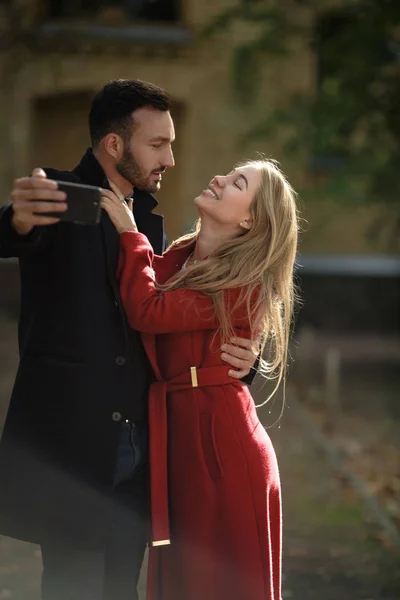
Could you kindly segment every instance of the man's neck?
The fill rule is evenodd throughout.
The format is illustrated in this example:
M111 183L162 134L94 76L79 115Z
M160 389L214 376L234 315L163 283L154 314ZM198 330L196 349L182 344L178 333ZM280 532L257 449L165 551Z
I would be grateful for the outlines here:
M115 168L106 160L102 156L100 152L93 150L93 154L99 163L103 170L108 180L113 182L120 190L125 197L131 196L133 189L132 184L122 177Z

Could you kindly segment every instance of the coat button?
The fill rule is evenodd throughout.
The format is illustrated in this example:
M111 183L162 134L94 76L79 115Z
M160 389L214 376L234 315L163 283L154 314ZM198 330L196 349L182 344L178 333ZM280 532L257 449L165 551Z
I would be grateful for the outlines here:
M117 422L121 420L122 416L121 418L121 413L117 412L113 412L112 415L112 417L113 421Z
M126 361L125 357L121 356L119 356L115 359L115 363L119 366L121 366L125 365Z

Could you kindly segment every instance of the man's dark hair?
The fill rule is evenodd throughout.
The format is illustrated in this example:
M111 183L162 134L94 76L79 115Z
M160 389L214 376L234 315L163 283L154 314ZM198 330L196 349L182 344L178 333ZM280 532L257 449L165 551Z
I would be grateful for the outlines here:
M165 112L171 109L169 97L165 90L150 83L138 80L119 79L110 81L94 97L89 115L89 127L92 146L96 147L105 136L110 133L115 133L121 136L124 141L130 140L134 125L131 117L132 112L144 107L148 107Z

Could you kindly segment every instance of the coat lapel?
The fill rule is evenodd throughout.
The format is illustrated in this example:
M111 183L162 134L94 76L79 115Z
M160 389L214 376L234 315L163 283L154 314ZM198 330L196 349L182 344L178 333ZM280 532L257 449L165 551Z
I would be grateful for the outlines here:
M164 228L163 222L163 218L161 215L151 212L158 204L154 197L147 193L140 190L135 189L133 196L134 200L133 207L133 212L139 231L147 236L154 250L155 254L160 255L163 253Z
M110 285L116 297L119 298L119 288L116 277L118 263L119 249L119 237L114 226L105 211L102 211L102 214L100 223L104 244L107 273Z
M158 204L156 200L151 194L138 190L134 190L134 214L139 230L147 236L156 254L162 254L164 237L162 216L151 212ZM116 278L119 252L119 237L115 229L106 212L102 210L100 226L104 244L105 256L108 279L115 298L120 299L119 288ZM73 172L83 183L110 189L109 183L101 166L89 148L78 165Z
M163 253L163 241L164 235L163 220L163 216L157 214L149 213L143 216L137 213L134 208L133 212L139 231L147 236L148 239L153 248L155 254L160 255Z

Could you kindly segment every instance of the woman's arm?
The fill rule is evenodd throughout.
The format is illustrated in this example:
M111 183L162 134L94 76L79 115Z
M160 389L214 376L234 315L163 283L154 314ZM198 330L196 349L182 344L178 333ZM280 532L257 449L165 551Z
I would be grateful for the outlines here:
M153 250L146 237L142 234L130 231L120 234L120 252L118 274L120 281L121 296L126 314L131 327L142 332L158 334L173 332L180 332L196 330L217 329L219 325L213 306L211 298L198 292L182 288L161 293L156 288L155 277L153 267ZM231 316L233 326L249 329L248 316L245 306L236 308ZM233 290L225 295L227 307L233 307L237 298L238 292Z
M164 257L154 255L146 237L132 237L132 232L138 233L132 209L132 199L128 204L117 186L110 180L111 190L103 190L102 206L107 212L119 234L131 232L126 239L121 241L120 265L121 285L126 304L125 308L131 325L139 330L155 333L198 329L217 328L218 326L211 300L204 295L187 290L178 290L160 295L156 289L153 270ZM233 378L240 379L247 375L246 383L251 383L255 372L250 373L256 358L251 340L236 337L223 346L222 358L228 365L236 367L228 372ZM236 317L240 329L249 329L248 316L247 311L236 309L235 304L237 292L233 290L225 294L227 309L232 306L233 325ZM138 295L141 304L136 305L135 289L139 286ZM137 282L131 275L134 269L139 273ZM138 256L132 256L136 246L138 251ZM155 311L153 316L153 306Z

